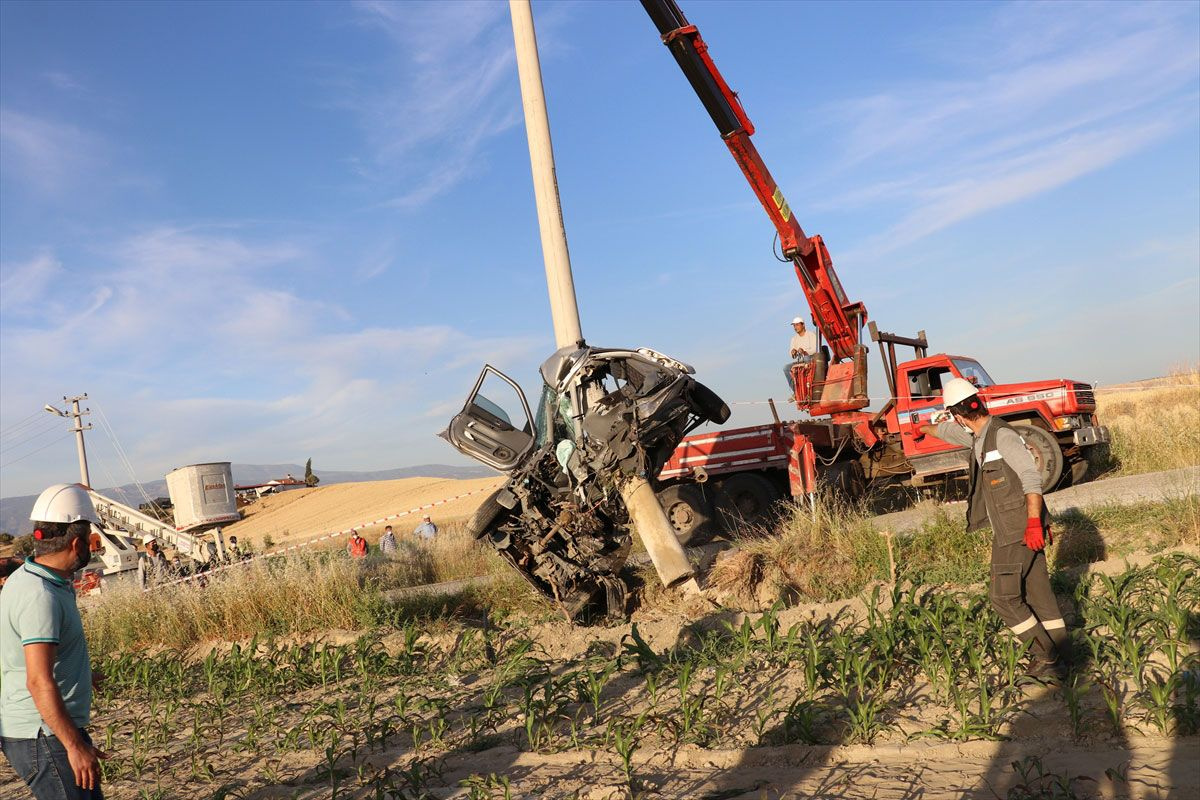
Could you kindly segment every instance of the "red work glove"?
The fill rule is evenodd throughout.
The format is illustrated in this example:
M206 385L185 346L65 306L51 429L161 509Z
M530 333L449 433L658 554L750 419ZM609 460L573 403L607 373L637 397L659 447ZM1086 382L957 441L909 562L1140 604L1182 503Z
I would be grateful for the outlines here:
M1050 533L1047 529L1044 536L1042 522L1037 518L1030 518L1027 522L1024 539L1026 546L1031 550L1036 552L1043 550L1046 544L1045 537Z

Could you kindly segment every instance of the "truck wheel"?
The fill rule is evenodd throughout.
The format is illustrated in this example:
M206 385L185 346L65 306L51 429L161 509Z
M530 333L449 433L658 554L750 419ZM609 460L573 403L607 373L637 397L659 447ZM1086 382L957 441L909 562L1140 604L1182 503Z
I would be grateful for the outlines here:
M1023 423L1017 423L1012 426L1023 438L1041 474L1043 492L1049 492L1058 485L1063 471L1063 456L1057 440L1043 428Z
M475 539L481 539L499 518L504 513L510 511L498 502L497 498L504 488L502 487L486 496L482 503L469 520L466 527L468 534Z
M1073 460L1069 461L1069 475L1070 485L1074 486L1086 482L1088 476L1089 466L1087 459L1081 456L1077 456Z
M713 505L720 525L727 532L732 532L740 526L759 524L766 521L780 495L775 486L766 477L753 473L741 473L730 476L722 481L717 489Z
M699 486L685 483L668 486L658 493L659 500L675 531L681 546L696 545L703 543L712 533L712 511L708 502Z
M865 480L862 468L858 461L841 461L824 468L818 474L818 485L829 489L835 494L848 500L854 500L862 496L865 492Z

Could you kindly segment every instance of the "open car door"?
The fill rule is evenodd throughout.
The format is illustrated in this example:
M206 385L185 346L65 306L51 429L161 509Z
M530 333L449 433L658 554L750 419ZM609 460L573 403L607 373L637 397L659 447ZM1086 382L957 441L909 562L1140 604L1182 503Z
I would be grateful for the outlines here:
M506 472L518 466L536 445L536 433L527 401L520 387L506 375L489 365L485 365L462 410L454 417L445 433L445 438L462 453L498 470Z

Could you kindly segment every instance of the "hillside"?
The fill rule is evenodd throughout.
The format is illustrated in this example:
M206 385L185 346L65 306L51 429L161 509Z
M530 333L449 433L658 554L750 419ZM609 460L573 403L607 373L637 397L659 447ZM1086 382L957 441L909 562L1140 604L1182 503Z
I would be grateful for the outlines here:
M300 542L327 532L338 531L456 496L474 492L471 496L455 500L430 510L402 517L392 522L398 531L407 532L419 522L422 513L429 513L438 525L444 527L464 521L476 509L488 490L499 485L501 477L467 480L419 478L341 484L291 491L265 497L245 509L246 518L224 529L226 535L237 535L241 541L260 547L268 535L275 544ZM387 523L381 523L363 532L374 543Z
M439 464L425 464L378 471L316 470L322 486L354 482L385 481L407 478L454 479L485 478L496 474L493 470L482 466L458 466ZM32 530L28 518L37 494L0 498L0 531L21 535ZM305 466L296 464L253 465L236 463L231 466L235 484L255 484L282 477L289 473L302 477ZM142 490L152 498L168 495L164 479L142 483L140 489L135 483L97 489L102 494L135 507L145 501Z

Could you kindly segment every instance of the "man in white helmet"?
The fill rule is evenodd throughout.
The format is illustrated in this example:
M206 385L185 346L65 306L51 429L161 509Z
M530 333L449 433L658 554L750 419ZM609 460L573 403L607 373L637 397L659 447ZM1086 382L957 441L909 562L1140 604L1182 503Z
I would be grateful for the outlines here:
M0 594L0 748L38 800L69 798L101 799L99 760L108 757L94 746L85 729L90 721L93 675L72 583L73 574L90 560L90 525L100 522L85 488L77 484L59 484L46 489L36 501L30 518L34 521L35 553L9 578Z
M138 560L138 576L140 588L147 589L165 579L169 572L169 565L155 537L150 537L144 540L145 552Z
M791 361L785 365L785 374L790 388L795 391L792 373L792 367L796 364L808 363L816 352L817 344L815 332L806 329L806 323L802 317L796 315L791 322L794 332L790 340L789 351Z
M1066 633L1065 624L1050 585L1044 549L1051 540L1049 515L1043 502L1040 472L1018 432L1005 421L991 417L975 386L961 378L952 378L943 385L944 412L934 416L937 425L920 425L920 432L970 449L970 484L967 517L968 532L990 525L993 531L990 598L994 609L1015 634L1029 645L1034 657L1033 674L1046 674L1058 669L1059 655L1065 655Z

